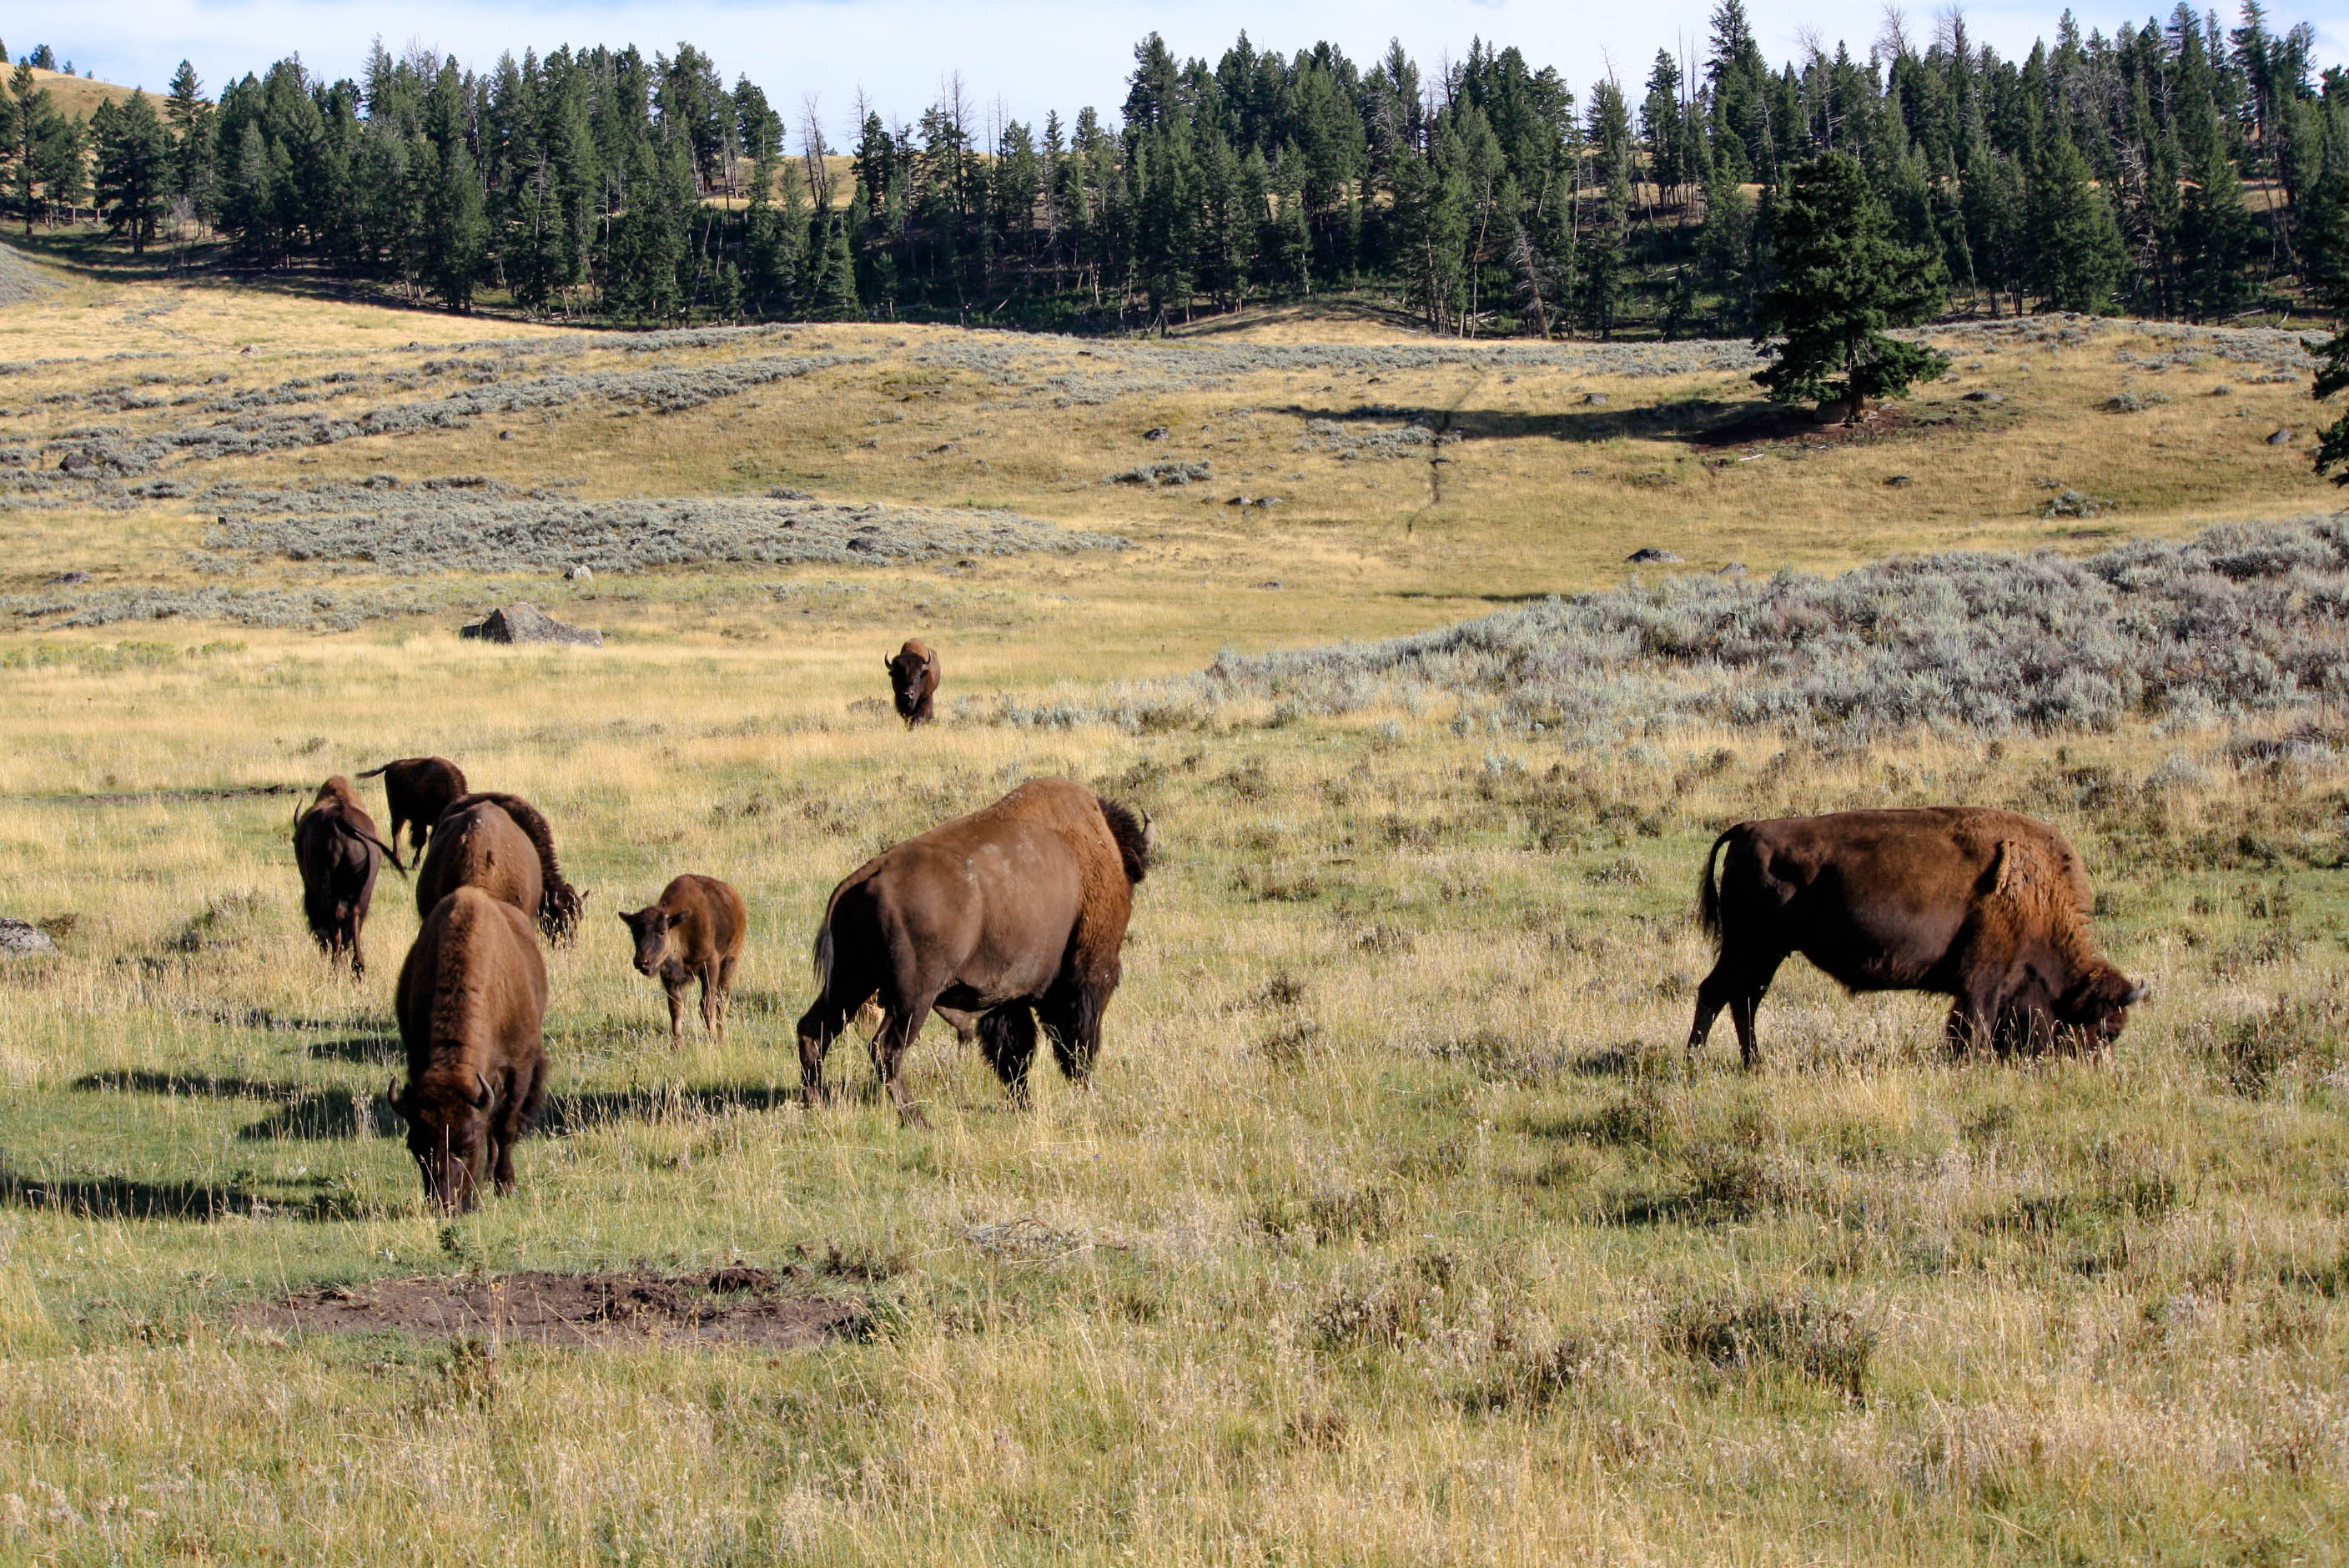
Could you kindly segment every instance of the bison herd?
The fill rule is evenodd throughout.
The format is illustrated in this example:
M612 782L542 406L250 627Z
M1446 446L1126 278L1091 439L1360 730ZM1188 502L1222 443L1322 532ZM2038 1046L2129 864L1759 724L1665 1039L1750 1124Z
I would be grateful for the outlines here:
M1797 952L1850 991L1915 990L1952 998L1944 1031L1952 1051L1987 1043L1999 1056L2110 1044L2147 991L2106 960L2088 926L2091 895L2079 855L2052 826L2009 811L1950 806L1738 822L1712 844L1700 879L1700 913L1718 958L1700 986L1688 1048L1699 1049L1726 1006L1746 1066L1756 1061L1755 1013L1780 965ZM819 1101L828 1048L860 1014L875 1019L871 1052L880 1083L905 1122L923 1121L902 1075L905 1053L934 1011L978 1045L1015 1104L1025 1104L1040 1026L1066 1078L1088 1083L1133 903L1155 848L1150 818L1066 779L1032 779L991 805L898 843L854 871L832 891L813 945L818 994L797 1025L803 1092ZM407 828L421 927L401 968L395 996L408 1078L390 1090L429 1196L448 1208L471 1208L485 1177L501 1192L512 1185L512 1145L530 1129L544 1090L547 974L536 940L565 941L576 931L583 896L563 875L547 819L517 795L470 790L462 770L443 758L398 759L358 777L383 777L391 832L381 837L347 778L329 778L293 824L307 923L324 952L364 975L361 933L383 859L408 875L395 845ZM716 877L678 875L650 906L623 913L637 972L663 983L673 1045L682 1044L685 995L698 982L703 1028L720 1041L749 920L740 893ZM939 672L936 651L913 640L887 662L897 711L909 727L929 720Z

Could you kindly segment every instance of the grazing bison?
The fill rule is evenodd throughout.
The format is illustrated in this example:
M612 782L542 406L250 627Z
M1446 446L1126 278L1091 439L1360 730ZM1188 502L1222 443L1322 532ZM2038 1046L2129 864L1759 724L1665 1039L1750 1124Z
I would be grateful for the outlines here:
M499 792L474 792L457 798L436 823L417 884L419 913L427 913L457 885L479 885L535 917L549 941L566 942L576 929L584 896L565 880L559 866L549 825L543 814L521 797Z
M401 970L396 998L397 1019L408 1058L408 1083L392 1090L391 1101L409 1124L408 1141L429 1196L448 1210L471 1210L486 1171L502 1194L513 1188L512 1145L527 1131L540 1107L547 1072L541 1030L548 995L545 968L525 914L480 888L466 886L444 897L427 917Z
M895 656L885 658L885 667L890 676L895 709L909 728L934 719L934 698L939 684L941 666L937 653L920 639L908 639Z
M436 757L399 758L357 775L362 779L382 775L388 810L388 839L396 844L404 823L408 829L411 857L423 850L429 831L452 801L467 793L465 775L452 761Z
M1700 986L1689 1047L1702 1047L1720 1009L1730 1007L1744 1064L1755 1061L1754 1012L1784 958L1797 952L1851 991L1918 990L1953 997L1945 1029L1953 1051L1987 1038L2001 1057L2061 1043L2097 1047L2118 1037L2132 1006L2147 994L2104 958L2088 927L2090 892L2079 856L2055 829L2027 816L1988 809L1944 807L1858 811L1739 823L1720 835L1709 852L1701 885L1701 917L1719 944L1717 963Z
M295 813L291 837L304 886L305 913L311 934L331 960L347 957L354 978L364 976L365 965L360 934L370 906L382 856L391 854L345 776L336 775L323 783L310 806Z
M700 985L700 1013L706 1032L723 1043L727 1006L747 926L747 909L738 891L719 879L688 873L672 879L656 903L641 910L618 913L634 936L634 965L641 975L659 977L667 992L673 1047L681 1047L684 996L688 984L698 978Z
M860 868L833 891L814 947L820 994L798 1024L803 1082L811 1102L822 1097L822 1067L832 1042L867 999L878 995L885 1017L872 1046L875 1069L903 1119L923 1120L902 1080L902 1057L934 1007L977 1016L981 1047L1016 1103L1025 1103L1040 1016L1062 1070L1073 1082L1085 1083L1098 1051L1102 1015L1122 975L1120 952L1131 912L1133 889L1145 875L1155 838L1147 820L1071 780L1030 779L994 804L896 845Z

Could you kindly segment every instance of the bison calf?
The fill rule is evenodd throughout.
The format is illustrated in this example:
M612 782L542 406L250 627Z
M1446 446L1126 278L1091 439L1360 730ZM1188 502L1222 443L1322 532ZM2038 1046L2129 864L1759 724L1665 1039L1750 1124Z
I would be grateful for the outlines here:
M894 707L909 729L934 718L934 698L939 684L941 668L938 654L920 639L908 639L895 655L884 659L892 684Z
M2060 1043L2098 1047L2116 1038L2146 991L2106 960L2088 928L2090 892L2078 854L2054 827L2017 813L1985 809L1946 807L1860 811L1739 823L1720 835L1709 851L1700 888L1702 923L1717 940L1718 962L1700 985L1689 1047L1702 1047L1721 1008L1731 1010L1744 1065L1755 1062L1754 1014L1780 964L1797 952L1851 991L1916 990L1953 997L1945 1032L1953 1051L1986 1038L2002 1057Z
M1024 1103L1040 1018L1064 1074L1081 1085L1087 1080L1099 1049L1102 1015L1121 978L1121 953L1135 886L1145 875L1154 840L1147 820L1071 780L1030 780L994 804L901 843L860 868L833 891L814 947L820 994L798 1024L804 1088L812 1103L823 1096L822 1067L832 1042L868 999L877 995L885 1016L872 1045L875 1069L902 1118L917 1125L922 1119L902 1079L903 1056L933 1009L975 1016L982 1048L1016 1103Z
M359 803L348 779L337 774L323 783L310 806L297 812L292 829L292 841L304 886L305 916L312 935L331 959L348 959L354 979L363 977L366 967L360 937L383 856L389 855L397 868L398 859L376 834L374 822Z
M738 891L719 879L687 873L669 882L657 901L641 910L618 913L633 935L635 968L642 975L659 977L667 997L673 1047L681 1047L685 990L694 979L700 981L700 1015L706 1031L722 1045L728 1002L747 926L747 909Z
M388 838L396 845L404 823L408 829L411 857L423 850L428 835L451 802L468 792L464 773L452 762L438 757L399 758L357 775L361 779L382 775L388 811Z
M408 1143L430 1197L450 1211L471 1209L485 1172L501 1193L513 1188L512 1146L528 1130L541 1105L546 1073L542 1031L547 995L545 965L523 913L477 887L465 886L442 898L426 919L401 970L396 1000L397 1019L408 1058L408 1083L394 1089L391 1101L409 1124Z

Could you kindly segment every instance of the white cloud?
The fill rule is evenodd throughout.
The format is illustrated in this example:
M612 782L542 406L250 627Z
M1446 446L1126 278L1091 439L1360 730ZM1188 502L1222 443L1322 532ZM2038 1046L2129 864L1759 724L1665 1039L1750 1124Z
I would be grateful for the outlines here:
M395 7L348 0L112 0L10 17L5 41L16 52L40 41L106 78L160 89L181 57L191 59L211 88L294 51L326 77L354 73L376 33L397 52L412 38L484 67L502 51L599 43L668 52L683 38L711 54L730 78L746 72L792 114L813 95L836 135L860 88L890 118L915 117L949 71L959 71L975 102L1036 121L1050 108L1068 117L1088 103L1113 116L1136 40L1156 29L1180 55L1216 57L1245 26L1257 46L1289 52L1326 37L1366 63L1399 36L1426 71L1465 53L1472 36L1521 48L1535 65L1556 65L1578 88L1610 67L1635 91L1659 47L1701 58L1713 0L1639 6L1565 6L1549 0L1207 0L1184 5L1112 0L1053 0L1004 6L950 0L686 0L566 5L515 0L415 0ZM1773 59L1792 56L1804 26L1864 57L1879 26L1880 0L1751 0L1755 29ZM1967 11L1973 36L2016 56L2054 29L2058 6L2006 3ZM2349 54L2349 15L2314 15L2326 63ZM2082 26L2112 29L2130 10L2101 17L2082 7ZM1936 5L1911 4L1911 26L1930 32ZM2279 5L2270 25L2288 26L2299 16Z

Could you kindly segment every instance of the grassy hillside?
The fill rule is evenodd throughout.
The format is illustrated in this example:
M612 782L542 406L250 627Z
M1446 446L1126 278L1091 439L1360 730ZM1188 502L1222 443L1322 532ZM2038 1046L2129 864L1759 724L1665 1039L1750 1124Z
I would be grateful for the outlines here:
M61 113L87 119L103 101L128 99L135 88L36 67L32 74L36 88L47 89ZM160 100L164 89L160 83L144 88L150 98Z
M1422 631L1562 592L1674 575L1830 570L1951 547L2091 552L2331 504L2306 472L2307 382L2286 337L2049 320L1949 334L1958 374L1860 438L1771 420L1743 379L1742 346L1464 346L1296 317L1164 346L844 325L620 339L264 292L88 277L1 314L0 913L47 923L60 954L0 964L0 1554L33 1560L673 1562L2340 1561L2348 1537L2342 874L2349 727L2331 707L2230 696L2063 732L1890 718L1871 738L1632 708L1565 732L1534 701L1389 655L1314 655L1309 690L1233 658L1218 701L1143 711L1117 694L1239 654ZM1762 1012L1763 1068L1679 1049L1707 953L1689 914L1703 848L1739 817L1949 799L2017 806L2061 825L2090 861L2105 944L2155 995L2104 1058L1949 1062L1926 998L1851 998L1792 964ZM1150 809L1165 854L1143 888L1096 1091L1074 1095L1047 1068L1027 1116L936 1026L909 1068L934 1127L909 1132L867 1094L811 1111L792 1098L808 938L831 883L882 845L1054 771ZM320 778L428 751L544 807L589 908L581 941L551 955L555 1102L512 1197L455 1220L427 1211L381 1092L398 1057L388 985L417 921L407 885L386 873L360 984L330 974L302 932L286 820ZM708 1278L740 1262L849 1330L711 1347L648 1286L550 1346L502 1330L319 1332L426 1291L513 1289L523 1270ZM687 869L736 882L753 923L732 1040L677 1052L613 917ZM602 651L460 644L456 623L522 596L610 636ZM909 735L886 712L877 655L916 633L943 650L942 723ZM2213 668L2237 645L2222 573L2184 577ZM2332 636L2333 577L2315 557L2272 613ZM1588 678L1661 681L1661 634ZM1876 627L1845 597L1773 635ZM1967 614L1922 578L1886 616ZM1186 483L1112 482L1149 464L1208 466ZM850 1038L832 1071L862 1091L870 1075Z

